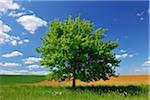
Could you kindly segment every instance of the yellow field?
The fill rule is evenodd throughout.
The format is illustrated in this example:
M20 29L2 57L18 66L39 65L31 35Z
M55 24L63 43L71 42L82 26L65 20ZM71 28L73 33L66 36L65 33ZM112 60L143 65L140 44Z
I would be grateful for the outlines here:
M148 85L149 84L150 86L150 75L125 75L123 76L124 75L117 77L113 77L109 80L105 81L101 80L100 81L85 83L87 82L82 82L78 80L76 81L76 85L78 86L91 85L95 86L100 85L117 85L115 86L122 85L135 85L144 84ZM38 85L53 86L71 86L72 82L73 81L65 81L61 82L55 81L48 81L46 80L41 82L30 84L31 85Z

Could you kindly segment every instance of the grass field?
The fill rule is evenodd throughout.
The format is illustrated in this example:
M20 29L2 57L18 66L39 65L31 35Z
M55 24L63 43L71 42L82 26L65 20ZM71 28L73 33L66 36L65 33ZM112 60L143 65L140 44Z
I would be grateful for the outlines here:
M61 84L64 84L62 85L58 82L60 84L55 84L57 83L53 81L44 81L45 76L20 76L14 75L16 76L10 76L6 75L6 76L1 75L0 78L0 100L149 100L148 94L149 96L148 90L149 86L146 82L141 84L140 83L141 81L137 84L137 82L135 82L135 85L127 85L125 82L125 85L122 85L122 83L117 84L117 82L121 81L121 79L126 79L126 81L130 83L132 79L131 77L127 80L125 77L125 76L117 80L118 79L112 79L112 82L115 81L117 85L115 86L114 82L111 86L110 81L108 85L100 84L97 82L93 82L93 84L85 83L84 82L84 86L79 86L79 85L83 85L83 83L79 81L78 80L78 84L77 90L74 91L69 85L70 83L67 82L71 82L69 81L67 81ZM144 77L146 76L137 76L133 76L140 80L142 79L141 77L145 80ZM49 85L42 84L46 82L52 83ZM69 83L66 85L64 85L65 83ZM93 85L94 83L95 85L95 86ZM51 85L54 84L56 85Z
M35 75L37 76L33 75L0 75L0 85L7 85L22 84L26 84L30 83L39 82L45 80L45 76L43 76Z

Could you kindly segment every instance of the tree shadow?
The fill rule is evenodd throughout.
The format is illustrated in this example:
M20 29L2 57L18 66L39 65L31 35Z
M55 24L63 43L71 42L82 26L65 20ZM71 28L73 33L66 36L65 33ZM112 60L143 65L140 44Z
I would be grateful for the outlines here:
M113 94L117 95L116 94L125 96L134 95L140 95L145 94L143 95L147 94L148 96L148 86L143 86L145 85L141 86L143 85L139 86L136 86L131 85L127 86L78 86L76 87L76 91L90 91L101 95L102 94ZM71 87L67 87L65 88L69 89L73 90L72 89Z

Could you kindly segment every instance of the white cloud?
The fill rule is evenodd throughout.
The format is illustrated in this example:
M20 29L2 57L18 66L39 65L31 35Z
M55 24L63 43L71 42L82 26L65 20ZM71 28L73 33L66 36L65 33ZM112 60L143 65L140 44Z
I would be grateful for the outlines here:
M22 41L28 43L29 41L30 40L26 39Z
M7 67L14 67L21 66L21 64L12 62L8 62L2 63L0 61L0 66Z
M12 70L4 69L6 70L2 69L0 70L0 74L9 75L18 75L26 73L28 73L28 70Z
M18 44L28 43L30 41L27 39L22 40L18 41Z
M18 44L23 44L23 41L19 41Z
M33 71L27 74L36 75L46 75L50 72L48 71Z
M136 68L135 71L138 72L148 71L150 69L147 67L138 67L140 68Z
M12 40L11 42L13 46L16 46L17 45L17 41L16 40Z
M5 75L16 75L17 73L13 70L2 70L1 68L0 73L0 74Z
M29 31L30 33L34 34L36 30L40 27L48 25L47 24L47 22L38 17L34 15L34 12L30 10L26 10L24 7L20 7L22 6L16 3L12 1L14 0L0 0L0 13L3 12L7 12L7 10L11 10L10 11L8 14L8 16L15 17L19 17L16 21L23 26L25 30ZM19 43L15 40L11 41L11 44L15 46L18 44L23 44L23 43L21 40ZM5 38L7 38L11 35L6 34L3 34L2 38L3 36L3 40L1 40L0 41L1 45L2 44L5 42L1 43L3 41L4 41L4 37ZM6 32L5 30L5 33L6 33L10 31L12 30L10 30Z
M16 11L11 11L8 15L8 16L15 17L19 17L26 14L25 12L21 12L17 13Z
M5 33L1 34L0 35L0 44L10 43L11 45L16 46L19 44L21 44L29 42L29 40L25 39L26 40L21 40L19 36L12 36Z
M21 24L24 28L25 29L31 33L34 34L36 30L40 27L48 25L47 24L47 22L43 20L42 19L37 17L33 15L24 15L26 16L21 16L21 17L17 19L17 22Z
M37 65L30 65L26 67L30 70L34 69L45 68L43 66Z
M38 62L42 59L41 58L31 57L26 58L28 59L23 59L23 62L26 64L32 64L36 62Z
M134 71L133 69L132 73L139 74L150 74L150 67L146 66L142 66L134 68Z
M126 50L122 49L120 51L121 53L128 52Z
M4 69L0 69L0 74L7 75L45 75L49 73L49 71L36 71L22 70L12 70Z
M14 46L17 46L15 45L20 44L19 41L23 41L23 43L30 41L26 39L25 40L21 40L19 36L13 36L6 33L10 32L12 30L9 26L5 24L0 20L0 44L10 43L11 44Z
M124 54L116 55L117 60L118 59L121 58L125 58L129 55L126 53Z
M22 55L24 54L18 51L14 51L6 54L3 54L2 57L7 58L20 56L24 56Z
M148 60L143 63L142 66L146 67L150 67L150 58L148 58Z
M10 42L11 40L11 42L14 46L14 41L17 41L15 40L19 38L17 37L11 36L6 33L11 31L11 28L7 25L5 25L0 19L0 44L4 44L6 42Z
M138 74L136 73L141 74L150 74L150 58L147 58L149 59L145 61L140 67L136 67L134 70L135 73Z
M148 9L148 14L150 14L150 9Z
M140 19L141 21L145 19L143 18L142 16Z
M139 12L135 15L138 17L140 21L143 21L144 19L143 14L144 16L144 11L140 12Z
M26 35L27 33L26 32L22 32L22 35Z
M35 13L31 10L29 10L27 11L31 14L33 14Z
M133 54L129 54L129 56L130 58L134 56Z
M19 74L23 73L27 73L29 71L27 70L15 70L15 73L21 73Z
M138 13L135 15L139 16L139 17L144 15L144 11Z
M126 50L122 49L119 51L123 54L118 54L114 56L118 59L121 58L131 57L129 58L131 58L135 55L131 54L128 54Z
M20 8L20 5L16 3L15 3L11 0L0 0L0 12L5 13L3 12L7 12L7 10L15 10Z
M128 54L127 50L123 49L120 49L120 52L121 54L116 55L116 58L124 58L129 57L131 58L135 55L131 54Z
M3 34L11 31L11 28L7 25L5 25L0 19L0 34Z

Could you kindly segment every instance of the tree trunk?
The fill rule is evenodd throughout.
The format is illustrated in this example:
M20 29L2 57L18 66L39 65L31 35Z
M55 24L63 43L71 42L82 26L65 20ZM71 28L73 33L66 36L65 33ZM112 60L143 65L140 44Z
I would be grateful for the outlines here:
M77 58L74 58L73 67L73 76L72 83L72 87L75 91L76 87L76 75L77 63ZM74 56L77 57L77 56L78 55Z
M73 71L73 75L72 84L72 88L75 89L76 89L76 83L75 85L76 81L76 76L75 67L74 65Z

